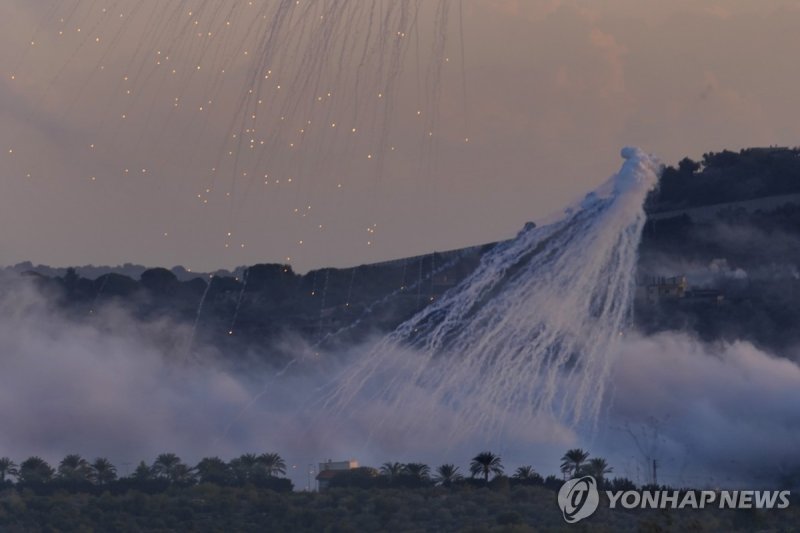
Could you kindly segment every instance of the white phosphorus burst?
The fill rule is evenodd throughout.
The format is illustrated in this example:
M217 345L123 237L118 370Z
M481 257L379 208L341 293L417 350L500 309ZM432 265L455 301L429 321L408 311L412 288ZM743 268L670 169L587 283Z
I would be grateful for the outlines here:
M85 136L80 141L80 164L62 170L35 156L38 142L6 147L6 164L13 162L23 177L60 175L106 187L114 194L121 183L135 183L139 192L173 186L179 195L174 209L192 213L211 233L199 246L211 246L228 261L252 261L260 249L246 241L256 225L290 228L289 232L270 230L281 243L269 253L296 264L332 235L345 235L365 248L375 246L381 238L373 226L366 237L348 224L355 215L337 207L349 195L359 196L384 181L407 178L412 171L420 179L434 176L434 156L445 131L439 123L442 97L462 99L467 110L462 5L452 0L193 0L154 2L134 0L73 0L20 11L36 23L29 37L7 54L11 62L4 74L11 87L60 127ZM183 242L173 217L165 216L158 224L158 238ZM445 82L451 55L460 57L460 91ZM373 224L380 212L375 202L363 202L363 222ZM459 53L452 49L452 31L458 31ZM417 169L403 172L409 159L414 157ZM120 174L125 180L108 179Z
M570 425L596 420L615 354L615 343L630 321L635 285L637 250L645 219L643 202L658 180L659 164L655 158L634 147L621 150L625 161L620 171L551 224L524 230L515 239L498 245L484 256L478 268L459 285L386 336L338 379L327 405L343 410L365 402L380 402L392 408L386 412L417 412L426 405L447 409L454 418L451 431L502 430L505 425L549 417Z

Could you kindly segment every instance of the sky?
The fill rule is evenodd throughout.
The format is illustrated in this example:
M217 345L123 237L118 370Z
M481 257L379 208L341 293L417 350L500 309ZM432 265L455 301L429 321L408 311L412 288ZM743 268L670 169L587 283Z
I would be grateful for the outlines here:
M208 270L265 262L290 262L298 272L322 266L347 266L467 246L512 237L526 221L542 219L597 186L620 167L619 148L634 144L670 163L710 151L768 145L796 145L800 126L795 109L800 80L793 52L800 49L800 5L782 1L478 1L450 2L446 21L434 1L424 4L409 45L368 37L368 2L342 2L346 17L312 8L282 26L271 17L254 26L252 13L270 13L275 2L186 2L191 13L172 14L167 4L76 0L52 3L9 0L0 4L0 265L27 260L55 266L134 263ZM253 135L239 121L258 97L266 103ZM248 75L257 71L272 76L247 100ZM284 32L276 44L258 46L265 27ZM347 34L393 46L342 45ZM386 26L406 27L402 12L395 12ZM368 50L360 70L358 54Z

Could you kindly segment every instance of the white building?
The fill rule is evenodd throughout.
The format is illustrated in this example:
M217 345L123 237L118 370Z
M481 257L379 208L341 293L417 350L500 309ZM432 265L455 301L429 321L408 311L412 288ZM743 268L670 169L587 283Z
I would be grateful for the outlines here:
M329 460L327 462L319 463L318 475L316 477L319 490L325 490L328 486L331 479L341 472L359 468L359 464L357 460L352 459L345 461L336 461L336 462Z

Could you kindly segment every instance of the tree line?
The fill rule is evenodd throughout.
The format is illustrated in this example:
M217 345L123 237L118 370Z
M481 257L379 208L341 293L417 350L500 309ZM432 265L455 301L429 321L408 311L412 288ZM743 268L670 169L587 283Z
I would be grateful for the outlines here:
M8 457L0 457L0 486L26 488L43 491L60 489L89 492L139 490L155 492L174 486L182 487L205 483L223 486L243 486L250 485L279 491L291 491L294 485L286 477L287 463L278 453L244 454L229 461L216 457L206 457L192 467L174 453L161 453L151 464L141 461L130 475L119 476L116 466L103 456L90 461L77 454L69 454L54 468L39 456L32 456L17 464ZM594 476L600 484L618 487L634 486L629 480L617 478L608 483L605 478L614 471L602 457L590 458L588 452L578 448L569 450L564 454L560 468L562 477L551 475L544 477L530 465L518 466L511 475L507 476L500 456L490 451L483 451L472 458L466 475L455 464L445 463L433 469L425 463L386 462L378 468L362 467L349 470L337 471L330 481L330 487L358 487L365 488L396 487L413 488L431 486L449 487L466 484L485 485L504 482L522 485L540 485L556 489L560 487L564 479L586 475Z
M406 488L475 486L538 485L558 490L567 478L589 475L594 476L602 488L626 489L635 487L633 482L624 478L607 479L613 471L606 459L599 457L590 458L590 454L579 448L568 450L561 459L560 476L553 475L543 476L530 465L519 466L510 475L506 475L506 471L500 456L490 451L484 451L471 458L467 472L462 472L459 466L451 463L445 463L433 469L428 464L412 462L408 463L390 462L383 463L379 468L363 467L339 472L329 480L329 487L388 488Z
M135 489L151 492L163 490L171 486L187 486L199 483L208 483L225 486L236 486L253 485L280 491L291 491L293 487L291 481L285 478L287 468L285 460L278 453L244 454L227 462L217 456L204 458L194 466L190 466L173 453L164 453L157 456L151 465L142 460L130 475L119 477L117 468L106 458L100 457L91 462L77 454L66 455L55 469L39 456L32 456L17 464L7 457L0 458L0 485L12 485L39 490L58 489L92 492Z
M800 148L771 148L747 148L736 152L728 151L704 153L700 161L695 161L687 157L681 160L676 167L670 166L664 167L658 188L649 195L647 209L653 212L748 200L768 196L800 193Z

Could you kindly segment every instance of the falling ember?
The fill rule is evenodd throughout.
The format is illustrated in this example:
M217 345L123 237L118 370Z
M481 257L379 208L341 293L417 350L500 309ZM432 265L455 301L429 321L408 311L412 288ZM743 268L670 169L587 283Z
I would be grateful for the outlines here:
M173 193L181 169L199 180L176 194L177 201L190 201L202 224L225 224L238 229L258 205L260 213L283 212L288 218L287 202L314 207L295 209L289 230L296 233L283 246L296 242L301 227L322 229L321 218L338 208L326 194L337 193L336 203L360 193L361 180L396 172L386 164L388 154L395 151L400 121L411 112L423 117L413 135L420 137L432 135L440 91L440 68L447 60L448 16L455 1L390 3L378 18L372 3L361 0L286 2L231 2L223 9L210 0L195 1L190 12L182 2L159 4L120 0L110 7L87 8L91 0L76 0L72 10L54 5L53 17L40 23L51 39L26 37L21 43L36 48L8 74L11 80L38 78L46 89L38 96L44 105L64 101L60 119L78 118L92 137L76 140L84 148L88 166L72 176L77 182L102 178L103 191L142 182L164 194ZM34 63L37 51L56 57L59 49L72 59L47 71ZM124 180L105 179L101 169L111 161L125 161ZM398 90L414 78L415 70L430 80L420 95ZM212 248L219 250L219 244L243 254L244 244L221 236L217 225ZM151 25L133 47L127 36L152 21L162 21ZM336 224L325 224L326 231L336 232Z

